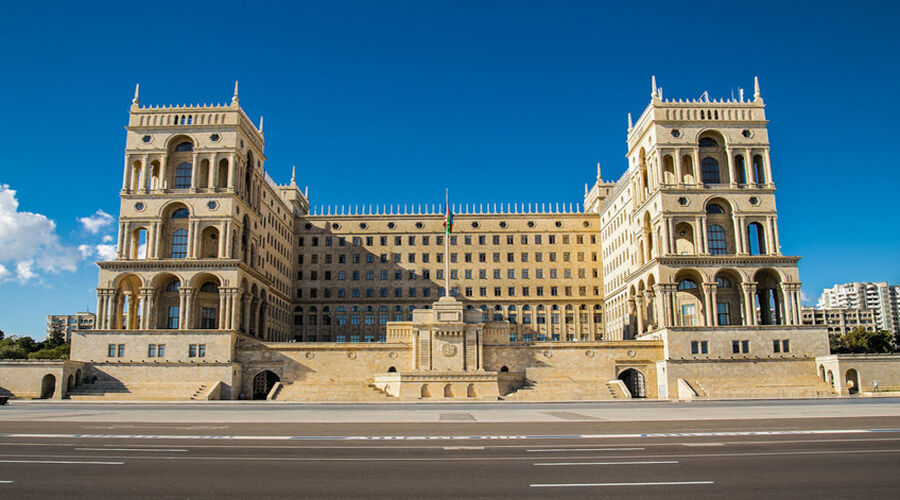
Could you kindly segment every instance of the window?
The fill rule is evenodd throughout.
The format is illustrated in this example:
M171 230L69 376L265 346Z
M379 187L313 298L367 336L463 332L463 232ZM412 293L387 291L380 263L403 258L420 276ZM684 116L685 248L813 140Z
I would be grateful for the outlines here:
M166 324L166 329L178 329L179 325L179 306L169 306Z
M216 308L212 307L203 307L201 310L201 329L215 329L218 327L217 322L217 312Z
M732 343L732 349L734 354L738 354L741 353L745 354L749 353L749 340L733 340Z
M189 152L193 151L193 146L191 142L189 142L185 141L178 144L175 149L175 152Z
M708 354L708 341L691 341L691 353L696 355L697 354Z
M721 277L716 277L716 283L718 288L731 288L732 286L731 282L727 278Z
M176 259L181 259L186 258L187 254L188 236L188 231L184 229L179 229L174 231L171 244L171 258Z
M206 344L189 344L189 357L205 357L206 353Z
M717 141L713 139L708 137L704 137L699 140L699 147L718 147Z
M725 211L722 206L714 203L713 203L706 205L706 213L709 214L723 214L726 212Z
M187 162L183 162L176 167L175 188L178 189L189 188L191 187L192 169L192 165Z
M787 339L774 339L773 342L773 352L776 353L782 352L785 353L790 353L790 341Z
M172 219L188 218L189 217L189 213L188 209L184 208L181 208L174 211L171 216Z
M156 357L160 358L165 356L165 344L148 344L148 357Z
M697 285L693 280L689 279L682 279L678 284L678 290L685 290L696 289Z
M731 324L730 315L730 304L723 302L718 302L716 308L718 325L722 326L726 326Z
M719 166L718 162L715 158L707 157L701 161L702 177L703 184L716 184L720 183Z
M696 304L683 304L681 313L682 317L682 326L696 326Z
M725 230L721 225L715 224L711 224L707 229L709 252L713 255L723 255L727 253L726 235Z

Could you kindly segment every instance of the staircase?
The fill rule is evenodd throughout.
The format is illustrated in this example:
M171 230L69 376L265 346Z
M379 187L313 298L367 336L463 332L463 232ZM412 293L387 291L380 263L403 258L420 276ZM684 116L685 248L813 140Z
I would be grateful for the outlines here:
M195 382L161 383L153 382L131 383L127 386L118 381L100 381L90 384L82 384L69 391L68 396L71 400L89 401L110 400L156 400L173 401L196 400L203 399L210 386L206 384L199 385Z
M338 380L319 381L311 380L299 382L282 382L280 388L270 400L289 401L323 401L346 402L369 401L373 402L382 401L396 401L397 399L374 386L372 382L353 380L342 381Z
M208 386L205 384L201 384L189 399L194 400L204 400L206 399L205 395L208 390Z

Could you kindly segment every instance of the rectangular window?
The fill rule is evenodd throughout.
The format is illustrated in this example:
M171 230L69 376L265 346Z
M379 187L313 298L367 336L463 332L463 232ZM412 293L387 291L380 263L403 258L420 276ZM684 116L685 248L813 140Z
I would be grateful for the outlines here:
M786 339L785 339L781 341L782 343L782 352L787 353L791 352L790 351L790 340Z
M696 304L683 304L681 313L682 317L682 326L696 326Z
M717 305L717 317L718 325L723 326L730 325L730 303L720 302Z
M776 353L780 353L781 351L781 341L777 339L773 341L773 352Z
M166 326L167 329L178 329L179 325L179 306L169 306L168 311Z
M116 344L108 344L108 357L115 357L116 355Z
M148 349L148 357L156 357L156 347L158 347L154 344L149 344Z
M183 259L187 257L188 233L185 229L179 229L173 232L171 250L171 258L176 259Z
M201 310L201 329L214 329L218 328L217 319L217 312L216 308L204 307Z
M120 357L124 357L125 353L125 345L123 344L118 344L117 347L117 356Z

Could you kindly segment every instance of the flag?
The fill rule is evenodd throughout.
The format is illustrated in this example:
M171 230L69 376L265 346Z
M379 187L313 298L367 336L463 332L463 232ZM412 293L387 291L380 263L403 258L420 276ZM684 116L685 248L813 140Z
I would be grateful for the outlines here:
M448 234L452 232L453 220L453 215L450 209L449 203L447 201L446 208L444 224L445 234Z

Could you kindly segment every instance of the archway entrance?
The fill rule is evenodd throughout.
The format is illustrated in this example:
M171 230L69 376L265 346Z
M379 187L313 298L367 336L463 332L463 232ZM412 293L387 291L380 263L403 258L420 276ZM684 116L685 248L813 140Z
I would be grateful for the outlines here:
M849 394L857 394L859 391L859 375L856 369L851 369L846 372L846 377L845 377L847 389Z
M40 399L48 399L52 398L55 392L56 378L53 374L47 374L42 378L41 388L41 392Z
M280 381L280 377L272 371L264 370L256 375L253 380L253 391L252 400L265 400L269 393L276 383Z
M633 398L646 398L646 392L644 375L636 369L630 368L620 373L618 377L625 385Z

